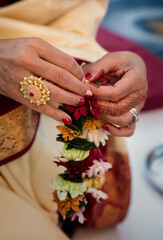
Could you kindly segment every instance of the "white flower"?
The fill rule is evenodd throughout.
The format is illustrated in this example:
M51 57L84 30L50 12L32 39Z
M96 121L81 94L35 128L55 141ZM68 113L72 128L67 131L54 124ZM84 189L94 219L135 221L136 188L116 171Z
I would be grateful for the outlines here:
M74 221L78 216L78 219L79 223L83 224L86 219L83 214L84 210L85 212L85 207L82 207L79 212L77 212L71 215L71 221Z
M58 189L57 193L58 199L62 201L66 199L67 195L67 192L59 191Z
M52 181L50 185L51 188L55 190L63 192L63 194L59 195L61 198L64 197L64 193L67 192L69 192L72 198L74 198L78 196L78 195L82 195L87 189L88 182L86 181L85 181L81 183L77 183L66 180L65 180L60 176L59 175L55 178L57 179L52 179Z
M89 170L87 170L84 174L83 172L83 177L85 177L87 175L89 177L97 176L97 174L101 174L103 175L108 169L112 168L112 164L111 164L107 162L105 162L101 159L99 160L101 161L99 161L95 159L96 160L93 160L94 165L91 166Z
M104 199L104 200L108 199L108 195L102 191L100 190L95 189L97 188L89 188L87 191L87 193L91 193L92 195L97 201L98 202L100 203L100 199Z
M90 150L85 151L85 150L78 149L74 148L68 149L67 150L68 146L69 145L65 144L62 151L62 156L63 154L64 160L63 158L61 159L60 157L60 161L61 160L63 159L66 163L66 161L81 161L87 158L89 155Z
M104 146L106 144L106 140L108 140L108 135L110 135L110 133L109 132L105 130L101 127L101 128L90 130L85 130L83 131L83 135L82 137L87 139L88 141L93 142L95 142L93 143L97 146L95 147L99 147L101 142L102 146Z

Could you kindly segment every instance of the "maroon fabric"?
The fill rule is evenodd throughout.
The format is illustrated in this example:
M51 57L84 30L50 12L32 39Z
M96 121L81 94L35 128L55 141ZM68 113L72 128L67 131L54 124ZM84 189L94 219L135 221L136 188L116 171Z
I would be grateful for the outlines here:
M21 104L9 98L2 95L0 95L0 116L6 113L7 113L17 107L21 105Z
M8 6L6 5L12 4L18 1L21 1L19 0L0 0L0 7L1 7Z
M143 110L149 110L161 107L163 107L163 61L153 54L141 46L112 32L105 29L105 28L101 27L98 32L97 39L97 40L104 48L110 52L119 51L126 51L126 50L135 52L141 56L145 62L147 67L147 73L149 86L148 97L146 101L145 108L144 106Z

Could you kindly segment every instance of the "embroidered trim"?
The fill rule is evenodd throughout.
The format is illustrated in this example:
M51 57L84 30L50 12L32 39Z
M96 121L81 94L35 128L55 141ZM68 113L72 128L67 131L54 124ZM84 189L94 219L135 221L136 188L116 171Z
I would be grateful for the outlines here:
M4 159L10 158L11 159L15 154L18 158L18 153L22 151L30 145L33 140L36 130L38 123L39 117L39 113L36 112L22 105L2 116L0 116L0 160L3 160L3 164L5 163ZM2 161L0 161L0 165L2 165Z

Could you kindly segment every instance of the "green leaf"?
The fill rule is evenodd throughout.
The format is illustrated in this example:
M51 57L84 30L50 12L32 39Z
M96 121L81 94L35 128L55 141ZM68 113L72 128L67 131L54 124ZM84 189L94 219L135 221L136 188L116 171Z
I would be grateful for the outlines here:
M96 86L101 86L103 84L99 81L95 81L94 84L98 85Z
M63 173L59 174L64 180L66 180L76 183L82 183L83 181L81 174L78 174L74 177L70 177L68 172Z
M79 138L74 138L74 139L68 142L68 146L67 149L75 148L78 149L85 150L85 151L89 150L95 146L93 142L90 142L85 139Z
M92 148L96 148L95 144L92 142L90 142L85 139L79 138L77 137L70 141L66 141L62 138L62 134L58 134L56 139L57 141L66 143L68 145L67 148L68 149L74 148L79 149L86 151L90 150Z

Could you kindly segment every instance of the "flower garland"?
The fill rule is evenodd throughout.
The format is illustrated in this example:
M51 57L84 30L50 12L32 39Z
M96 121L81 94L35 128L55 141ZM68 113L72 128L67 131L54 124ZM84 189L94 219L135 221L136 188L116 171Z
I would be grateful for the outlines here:
M64 146L62 152L62 156L58 157L56 162L57 166L64 166L66 169L64 173L60 174L51 182L50 187L54 190L53 195L53 201L57 203L59 212L63 219L69 218L73 222L76 218L82 224L87 220L89 211L96 202L100 202L101 199L108 199L108 195L101 190L103 183L103 176L112 166L107 160L105 156L107 147L109 142L109 131L105 127L105 122L100 119L97 103L97 100L95 96L85 97L85 104L81 106L68 106L70 105L59 106L59 109L69 114L72 119L72 125L61 125L56 128L61 132L57 137L57 141L63 142ZM93 79L94 84L99 85L108 85L108 76L101 71ZM90 78L91 74L87 73L85 77Z

